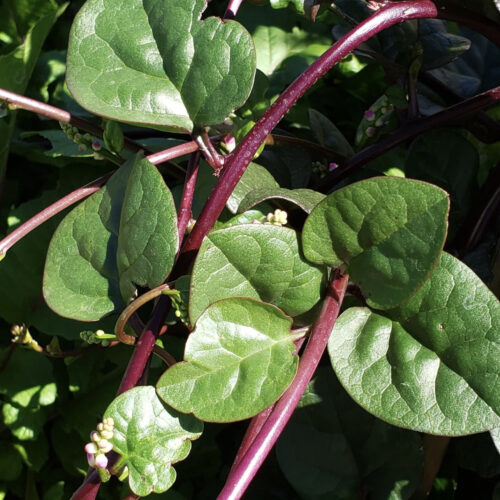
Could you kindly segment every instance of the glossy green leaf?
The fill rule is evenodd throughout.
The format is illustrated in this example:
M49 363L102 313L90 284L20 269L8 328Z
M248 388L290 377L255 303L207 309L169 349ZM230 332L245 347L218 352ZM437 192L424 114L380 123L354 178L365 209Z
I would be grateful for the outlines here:
M446 237L449 202L446 192L430 184L394 177L368 179L351 185L332 193L312 211L304 226L302 239L305 257L312 262L337 267L345 263L352 280L359 284L370 306L382 309L392 308L409 298L426 280L437 261Z
M375 415L395 425L434 434L459 435L474 433L491 429L500 425L500 394L497 383L500 367L500 303L472 271L453 257L444 252L431 277L407 303L382 315L365 308L352 308L343 313L337 321L329 343L329 352L333 367L344 387L359 404Z
M277 457L283 472L302 498L309 500L341 500L358 498L359 490L367 491L370 498L381 500L391 499L400 500L410 498L420 480L422 464L422 440L417 433L393 427L367 413L353 401L343 389L330 369L324 367L319 369L309 385L291 419L277 444Z
M167 403L182 412L191 413L204 421L225 422L240 420L253 416L277 400L292 381L298 365L298 357L293 354L295 350L294 339L290 333L291 319L274 306L249 299L227 299L212 304L200 317L186 344L184 362L173 365L161 377L157 386L158 395Z
M321 298L323 274L321 269L308 263L302 256L296 232L292 229L273 225L252 224L231 227L212 232L205 239L201 247L194 265L192 276L189 309L191 323L194 324L205 308L218 300L231 297L247 297L261 300L275 305L291 316L299 315L311 309Z
M201 15L206 5L205 0L131 0L126 2L116 1L88 0L75 19L70 36L67 79L69 89L80 104L93 112L116 120L191 130L195 127L220 123L230 112L244 103L251 90L255 69L255 51L250 35L240 24L211 17L201 21Z
M126 301L131 299L136 289L136 285L151 288L158 286L165 280L173 265L178 246L177 216L172 196L157 169L146 160L136 161L129 177L121 211L118 239L117 255L117 265L122 296Z
M250 163L233 191L226 204L228 209L233 213L241 212L246 210L240 209L240 205L243 199L250 193L257 189L263 188L278 189L279 187L273 176L269 173L267 169L254 163Z
M191 416L181 414L163 405L156 395L154 388L150 386L135 387L119 396L110 404L103 418L113 417L115 425L114 435L111 440L113 450L121 456L119 463L128 467L129 471L128 479L130 488L136 495L146 496L153 492L158 493L166 491L175 481L176 473L171 464L185 459L191 450L191 440L197 439L202 433L204 424Z
M307 213L310 213L315 206L325 198L325 195L310 189L298 189L292 190L276 187L278 188L260 188L250 191L241 201L238 208L238 212L244 212L265 200L276 199L284 200L293 204L299 207Z
M172 266L178 243L175 209L171 195L156 168L138 155L126 162L110 179L104 187L84 201L66 216L56 231L49 246L45 268L43 291L46 302L57 314L84 321L94 321L121 308L132 296L137 285L151 288L160 284L166 277Z

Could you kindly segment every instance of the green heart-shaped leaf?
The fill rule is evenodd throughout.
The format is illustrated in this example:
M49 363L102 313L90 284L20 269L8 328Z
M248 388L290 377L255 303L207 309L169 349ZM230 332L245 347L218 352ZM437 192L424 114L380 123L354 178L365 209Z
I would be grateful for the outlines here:
M173 365L161 377L157 386L157 392L166 403L183 412L190 413L205 421L218 422L235 421L251 417L267 407L278 399L292 381L297 369L298 357L293 354L295 350L294 339L290 333L291 319L274 306L249 299L227 299L212 304L199 318L194 331L189 337L185 347L184 362Z
M235 226L212 232L205 239L201 247L194 266L192 276L189 309L191 323L194 324L205 308L218 300L231 297L247 297L261 300L275 305L291 316L296 316L310 310L321 298L323 271L319 268L308 263L302 256L296 232L292 229L273 225L252 224Z
M175 208L171 194L156 168L140 155L126 162L110 179L105 186L74 209L65 217L54 234L48 250L44 276L43 290L46 303L60 315L84 321L95 321L112 312L120 310L132 297L137 285L152 288L162 283L172 267L178 244L178 236Z
M254 46L250 35L239 23L212 18L201 21L201 15L206 5L206 0L106 0L88 0L76 17L71 32L68 53L67 81L69 89L80 104L92 112L121 121L184 129L190 131L195 127L220 123L232 111L244 103L251 91L256 66Z
M316 206L306 221L303 231L303 247L306 258L312 262L337 267L345 263L352 280L359 284L370 306L382 309L392 308L409 298L424 282L437 262L446 237L449 202L447 193L441 189L423 182L391 177L381 177L361 181L334 192Z
M382 315L365 308L352 308L343 313L337 321L329 342L329 352L333 367L344 387L359 404L375 415L395 425L434 434L459 435L481 432L500 425L500 394L497 381L500 374L500 303L475 274L462 263L444 252L431 277L407 303Z
M181 414L170 408L164 406L157 396L153 387L145 386L134 388L118 396L106 410L104 418L113 418L115 427L113 436L110 441L113 445L113 450L121 456L119 460L120 465L127 466L129 471L129 486L136 495L146 496L153 492L160 493L170 488L175 481L176 473L171 465L186 458L191 448L191 440L197 439L203 431L203 423L191 416Z

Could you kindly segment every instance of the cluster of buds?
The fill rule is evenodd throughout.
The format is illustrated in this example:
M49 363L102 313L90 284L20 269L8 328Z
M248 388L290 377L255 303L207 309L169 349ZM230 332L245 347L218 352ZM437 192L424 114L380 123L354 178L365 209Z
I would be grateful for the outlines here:
M101 152L102 148L100 141L96 140L95 141L89 133L81 134L77 128L67 123L63 122L59 122L62 130L68 138L77 144L80 152L92 151L94 159L99 160L105 159Z
M27 326L23 324L24 325L13 325L10 330L13 337L11 340L14 343L20 344L26 347L34 350L41 353L42 349L38 343L32 336Z
M254 219L251 223L256 224L272 225L281 226L286 225L288 221L287 218L288 217L287 212L279 209L277 209L273 212L269 212L264 220Z
M175 289L170 289L165 291L170 298L172 306L174 309L174 313L176 317L186 325L189 325L189 320L188 309L185 303L182 298L180 291Z
M98 424L97 429L91 432L90 437L91 441L85 445L85 451L87 455L87 460L90 467L100 469L106 469L108 463L108 459L105 454L108 453L112 450L113 446L110 440L113 436L114 427L114 420L111 418L105 418L102 422Z
M393 107L385 94L375 102L370 108L365 111L363 119L360 124L356 136L356 144L362 147L367 140L374 137L381 128L388 124L393 112Z
M84 331L80 332L80 338L85 342L89 344L100 344L104 347L107 347L112 341L117 340L116 336L113 334L108 334L101 330L97 330L96 332L90 331Z
M288 221L287 220L287 212L279 209L275 209L274 213L269 213L267 214L266 219L267 223L274 225L281 226L286 225Z

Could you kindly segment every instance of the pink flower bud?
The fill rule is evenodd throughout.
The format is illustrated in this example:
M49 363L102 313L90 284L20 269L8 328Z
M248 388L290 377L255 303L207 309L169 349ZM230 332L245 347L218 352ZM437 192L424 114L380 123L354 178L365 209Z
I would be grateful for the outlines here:
M104 469L107 467L108 463L108 458L103 454L99 454L95 456L95 465L97 468Z
M90 467L94 468L96 464L95 459L95 455L91 453L87 453L87 461Z
M366 130L366 135L369 137L373 137L375 135L376 131L374 127L368 127Z
M373 110L369 109L367 110L366 110L364 114L364 118L369 121L373 121L375 118L375 114Z
M97 445L93 442L89 443L87 443L84 448L87 454L93 454L97 453L98 449Z
M339 165L337 163L333 162L329 164L328 170L331 171L335 170Z

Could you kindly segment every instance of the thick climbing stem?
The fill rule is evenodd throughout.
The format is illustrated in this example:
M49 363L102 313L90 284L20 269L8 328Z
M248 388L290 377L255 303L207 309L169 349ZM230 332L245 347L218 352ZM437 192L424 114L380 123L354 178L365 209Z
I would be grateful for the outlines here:
M236 500L241 498L280 435L291 416L315 371L327 345L328 340L338 315L344 296L348 281L348 276L336 269L333 274L321 312L313 328L299 364L297 374L290 386L276 405L268 417L246 453L232 472L226 484L218 497L218 500Z
M280 96L271 106L237 148L225 165L216 188L208 200L184 246L182 252L181 265L189 261L191 253L198 250L203 239L213 226L223 209L227 200L259 147L282 118L305 92L310 88L328 71L344 57L361 44L384 29L405 20L436 17L437 10L433 2L426 0L417 0L404 2L389 2L337 42L324 54L303 72Z

